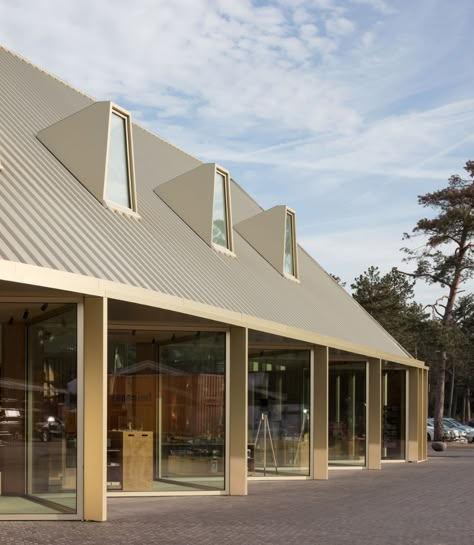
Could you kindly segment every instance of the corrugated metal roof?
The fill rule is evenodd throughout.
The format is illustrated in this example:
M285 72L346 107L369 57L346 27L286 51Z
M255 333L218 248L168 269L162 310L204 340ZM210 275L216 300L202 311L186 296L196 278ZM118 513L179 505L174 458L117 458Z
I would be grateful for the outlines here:
M0 52L0 161L5 168L0 174L0 259L65 271L140 287L321 334L403 357L407 354L306 252L299 248L300 284L284 278L234 231L235 258L224 255L211 248L184 223L153 191L156 186L199 165L200 161L134 124L134 144L139 221L117 213L99 203L35 137L39 131L91 104L91 99L1 47ZM234 182L232 188L233 219L236 223L259 212L261 208Z

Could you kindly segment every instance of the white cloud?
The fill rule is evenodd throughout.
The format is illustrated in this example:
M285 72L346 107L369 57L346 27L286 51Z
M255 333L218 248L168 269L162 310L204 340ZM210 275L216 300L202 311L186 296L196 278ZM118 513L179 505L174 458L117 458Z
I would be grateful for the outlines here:
M343 36L352 33L355 29L355 24L350 20L344 17L333 17L325 21L325 25L328 32L330 34L338 36Z
M391 14L395 11L394 7L390 3L383 0L349 0L354 4L362 5L366 5L381 13L386 15Z
M317 16L313 10L304 10L304 21L295 27L291 7L285 9L277 4L259 5L250 1L206 0L166 2L162 0L136 4L118 0L111 11L109 4L84 0L80 6L54 1L47 4L20 0L6 10L0 22L0 31L8 36L8 30L14 28L19 31L10 34L9 45L99 98L109 97L112 92L118 100L162 110L163 115L187 115L193 111L202 118L239 119L244 122L271 122L290 129L343 130L357 119L357 115L347 104L340 84L333 81L328 85L323 71L317 68L318 61L338 49L337 40L318 35ZM346 19L334 19L329 24L337 35L350 24Z
M343 275L336 267L346 266L364 252L373 264L387 265L397 260L400 233L411 228L415 214L409 203L416 205L416 196L443 182L455 168L459 171L472 150L472 128L474 124L473 73L465 59L472 41L469 22L474 14L474 5L468 0L448 4L440 0L428 0L391 2L387 0L183 0L102 1L30 0L1 1L0 31L4 44L99 99L112 99L132 110L145 126L203 159L228 164L246 189L264 199L264 204L298 201L299 232L307 233L313 228L326 239L309 239L310 245L332 272ZM385 209L393 201L400 210L410 209L410 216L404 215L405 223L387 225L382 216L371 220L378 232L372 239L369 231L359 232L367 218L367 207ZM336 220L331 233L320 233L315 210L321 215L327 209ZM337 232L338 221L348 226L346 232ZM338 245L345 250L339 254L329 251Z

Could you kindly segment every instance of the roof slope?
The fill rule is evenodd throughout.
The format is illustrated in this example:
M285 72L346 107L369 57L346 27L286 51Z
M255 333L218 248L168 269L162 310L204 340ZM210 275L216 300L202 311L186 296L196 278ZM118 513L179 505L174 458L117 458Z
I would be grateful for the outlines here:
M153 191L156 186L201 164L199 160L134 124L134 147L139 221L119 214L101 205L35 137L39 131L91 104L91 99L5 49L0 48L0 160L5 168L0 173L0 259L54 269L139 287L228 310L369 347L404 358L408 355L306 252L298 248L300 284L284 278L234 230L234 259L211 248L184 223ZM262 210L234 181L232 185L233 220L234 224Z

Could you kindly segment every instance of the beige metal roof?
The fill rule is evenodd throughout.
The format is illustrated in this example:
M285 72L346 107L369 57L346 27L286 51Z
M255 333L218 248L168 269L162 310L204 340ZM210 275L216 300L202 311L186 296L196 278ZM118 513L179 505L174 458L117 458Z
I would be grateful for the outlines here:
M133 130L139 220L118 213L101 205L46 148L36 137L38 132L94 102L90 98L4 49L0 49L0 162L4 168L0 173L0 259L68 272L147 289L289 327L312 332L348 343L393 355L394 360L405 360L408 354L303 250L299 248L299 283L283 277L234 230L234 249L236 257L227 256L210 247L153 192L156 186L200 165L200 161L136 125ZM232 185L233 220L234 224L262 210L234 181Z

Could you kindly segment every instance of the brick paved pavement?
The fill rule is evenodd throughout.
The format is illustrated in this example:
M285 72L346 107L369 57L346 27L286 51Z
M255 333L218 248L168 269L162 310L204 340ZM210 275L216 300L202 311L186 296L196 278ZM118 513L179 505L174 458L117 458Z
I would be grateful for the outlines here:
M231 545L235 544L296 545L468 545L474 542L472 525L472 486L474 482L474 445L450 445L446 453L435 454L430 450L430 461L422 464L385 464L382 471L331 470L329 482L313 481L250 483L248 497L116 498L109 500L109 521L105 523L58 522L0 522L0 545L96 545Z

